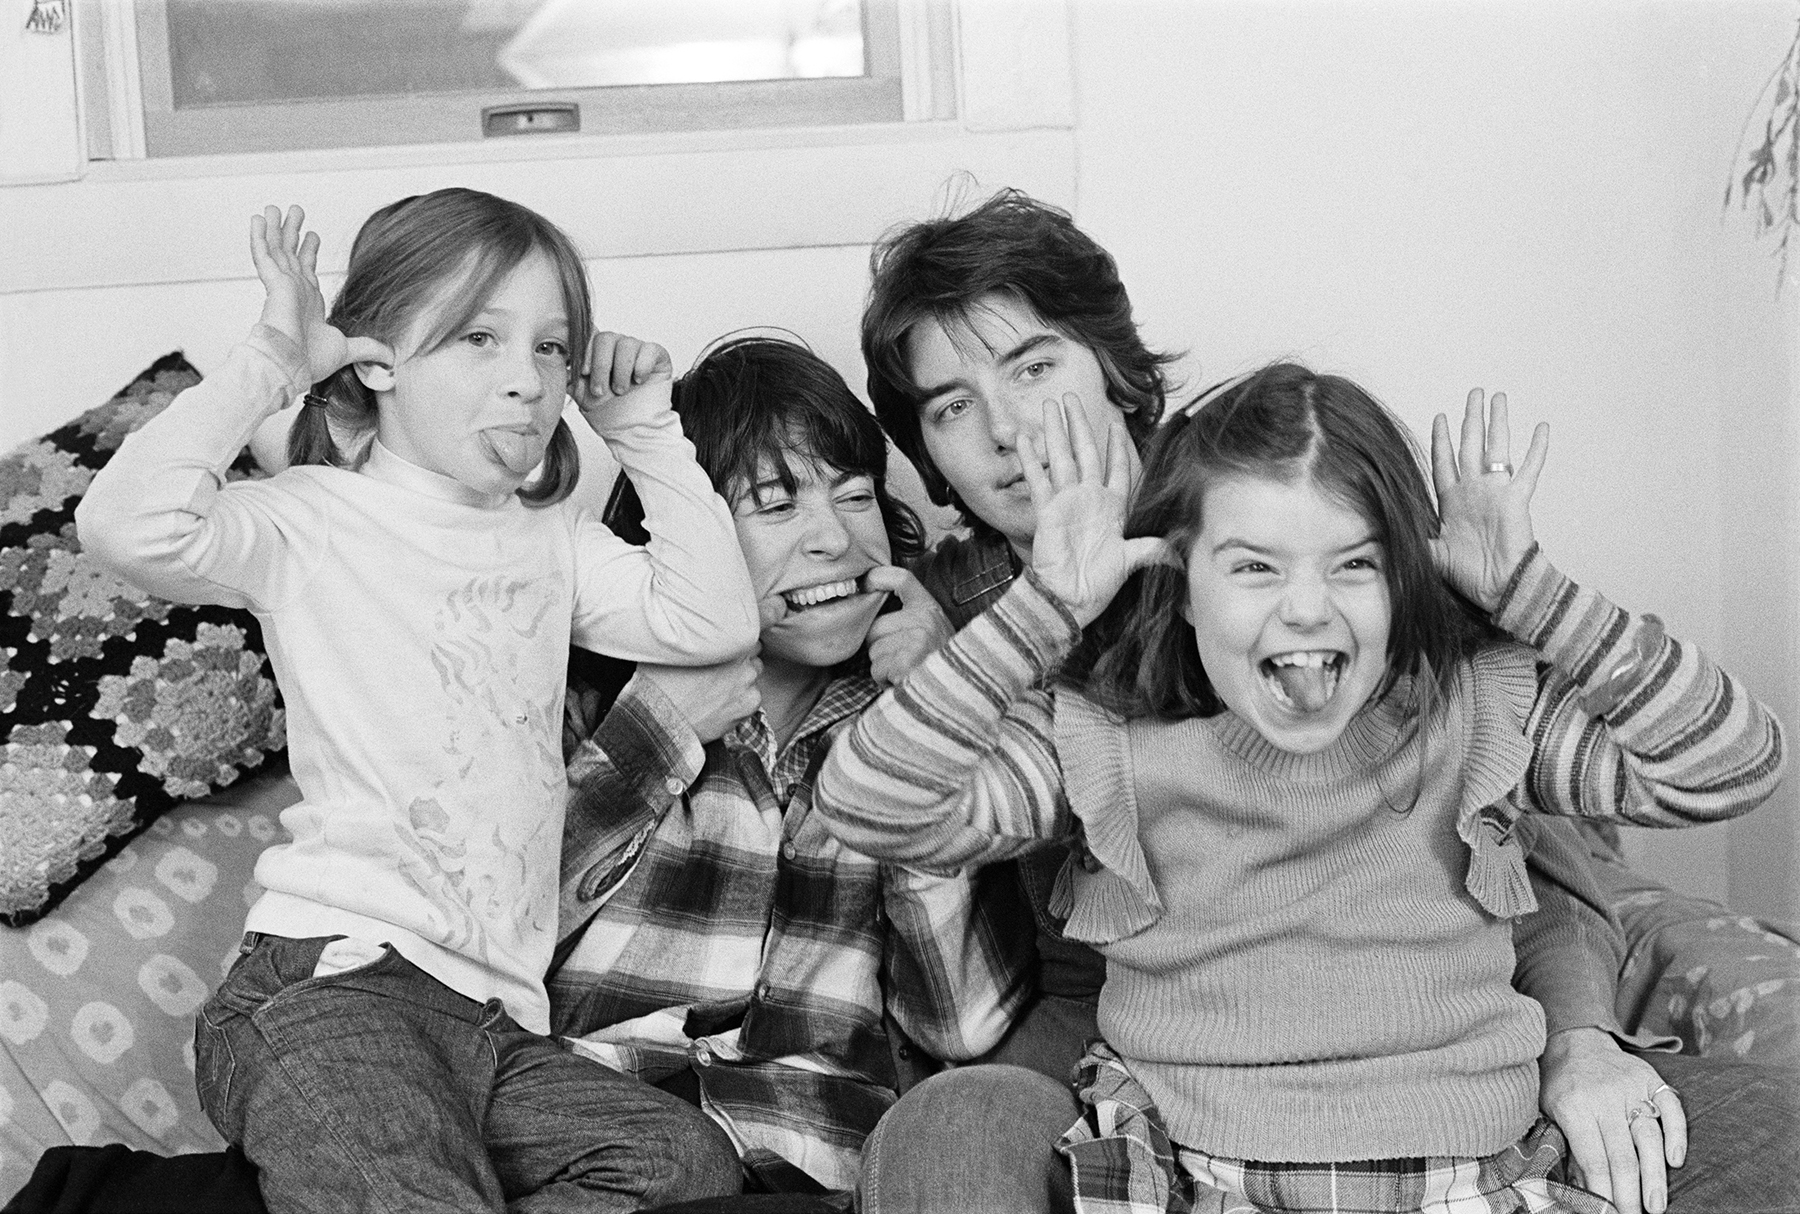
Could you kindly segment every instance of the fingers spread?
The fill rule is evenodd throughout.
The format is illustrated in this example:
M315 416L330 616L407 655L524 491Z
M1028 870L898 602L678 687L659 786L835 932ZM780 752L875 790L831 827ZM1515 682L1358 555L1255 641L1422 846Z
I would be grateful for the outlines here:
M1484 437L1483 412L1483 389L1475 388L1469 391L1461 428L1458 464L1462 475L1466 477L1477 475L1482 472Z
M1021 472L1028 488L1034 507L1041 509L1048 500L1051 493L1051 480L1043 468L1042 437L1034 432L1022 431L1019 437L1018 455L1021 465Z
M1506 393L1497 390L1490 398L1487 431L1483 454L1483 465L1491 461L1510 462L1510 432L1508 418Z
M1433 418L1431 442L1432 471L1435 491L1440 499L1457 484L1458 478L1455 449L1451 439L1448 422L1445 414L1439 413Z
M1097 440L1078 395L1074 393L1065 393L1060 411L1067 423L1072 450L1079 478L1084 481L1098 481L1104 476L1104 467Z
M318 289L316 269L318 252L320 247L320 239L316 231L307 231L299 247L299 262L301 272L314 289Z
M1068 418L1060 402L1045 400L1043 404L1043 437L1049 464L1050 482L1052 486L1059 488L1078 482L1077 465L1072 446Z
M268 247L268 229L265 216L260 214L252 216L251 223L250 251L255 269L259 278L266 286L277 271Z
M1549 431L1548 423L1539 422L1534 429L1530 443L1523 461L1514 478L1515 483L1522 485L1527 493L1534 492L1540 474L1547 460Z
M290 205L282 223L282 243L285 250L291 252L298 249L305 216L304 210L298 205Z

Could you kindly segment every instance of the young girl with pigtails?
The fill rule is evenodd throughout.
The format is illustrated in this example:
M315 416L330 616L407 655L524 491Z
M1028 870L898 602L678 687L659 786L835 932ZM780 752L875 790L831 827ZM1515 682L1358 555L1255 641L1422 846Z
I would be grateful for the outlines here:
M220 367L132 437L92 485L77 516L83 545L130 580L167 599L246 607L258 616L286 705L292 770L303 798L280 815L289 838L263 853L240 956L196 1023L196 1073L202 1104L224 1137L247 1152L270 1210L617 1210L737 1191L740 1172L730 1142L694 1107L564 1049L550 1037L545 978L556 936L565 779L559 743L568 645L664 664L709 664L740 655L756 642L757 615L729 512L710 487L670 406L670 361L660 346L592 330L584 265L564 233L527 208L474 190L449 189L392 203L362 225L336 305L328 316L315 272L319 243L298 207L252 219L251 256L267 294L260 321ZM630 476L645 506L648 545L626 545L569 498L578 459L563 413L569 395ZM223 470L266 417L306 394L290 443L291 467L263 481L224 483Z
M1097 442L1080 401L1048 402L1021 463L1037 516L1029 564L1001 601L881 698L826 759L815 801L836 833L860 852L911 865L955 870L1078 839L1054 898L1069 936L1095 944L1108 960L1096 1042L1081 1066L1082 1118L1062 1137L1081 1210L1431 1211L1435 1214L1611 1210L1609 1201L1565 1181L1562 1132L1537 1110L1543 1009L1513 989L1512 920L1535 906L1515 829L1521 814L1561 814L1675 827L1741 815L1771 794L1784 762L1775 718L1702 655L1564 578L1535 545L1528 506L1548 450L1541 425L1515 473L1504 397L1471 393L1458 445L1440 417L1431 442L1436 507L1405 429L1354 383L1279 364L1232 384L1165 424L1147 449L1137 498L1126 516L1127 463L1116 440ZM1634 1138L1678 1107L1666 1084L1631 1112Z

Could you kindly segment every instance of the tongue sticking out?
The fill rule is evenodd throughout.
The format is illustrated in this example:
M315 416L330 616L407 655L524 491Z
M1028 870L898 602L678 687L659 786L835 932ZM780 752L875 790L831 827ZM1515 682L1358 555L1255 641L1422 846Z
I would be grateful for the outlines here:
M496 429L487 432L488 441L497 458L513 473L523 475L529 473L538 461L535 445L529 435L517 431Z
M1306 712L1315 712L1323 708L1330 698L1338 678L1337 671L1332 663L1322 663L1315 665L1275 665L1272 673L1279 686L1296 709Z

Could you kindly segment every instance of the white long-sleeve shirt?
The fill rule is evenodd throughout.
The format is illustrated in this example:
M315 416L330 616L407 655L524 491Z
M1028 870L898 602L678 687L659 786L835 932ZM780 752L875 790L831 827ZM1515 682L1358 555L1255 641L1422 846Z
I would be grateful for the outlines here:
M286 705L292 770L304 798L281 815L291 838L260 857L255 877L267 892L252 906L245 928L293 938L335 934L393 946L409 960L474 1001L498 996L522 1026L549 1031L544 976L554 947L565 790L559 733L569 643L637 660L698 664L726 660L754 644L758 618L729 513L700 470L665 396L646 407L619 403L603 437L640 492L653 539L645 549L625 544L576 503L530 508L512 494L497 502L376 446L361 470L302 465L263 481L224 483L223 471L261 420L306 388L306 367L290 341L260 325L220 368L129 439L93 483L76 515L81 541L95 557L149 591L174 600L245 607L257 615Z

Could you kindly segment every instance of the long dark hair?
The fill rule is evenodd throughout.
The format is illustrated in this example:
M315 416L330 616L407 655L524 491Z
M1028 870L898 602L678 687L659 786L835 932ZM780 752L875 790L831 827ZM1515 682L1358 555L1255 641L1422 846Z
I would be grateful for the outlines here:
M1049 326L1094 352L1106 382L1108 400L1125 414L1126 428L1140 449L1156 429L1166 400L1163 366L1176 356L1148 350L1139 334L1127 294L1112 255L1081 231L1064 211L1011 189L1000 192L966 214L911 224L886 235L871 252L871 288L861 323L861 345L868 372L867 388L882 428L916 468L933 503L955 506L977 532L987 526L964 507L924 448L918 413L920 398L908 369L908 338L920 321L936 321L948 332L967 331L981 298L996 294L1016 297Z
M369 336L394 347L428 306L453 282L457 289L434 318L416 353L429 353L448 343L483 306L496 286L534 251L546 254L556 268L569 324L572 363L578 361L592 328L590 295L582 259L569 238L546 218L519 204L467 188L449 188L397 201L375 212L362 226L353 242L347 274L327 321L348 336ZM376 425L376 398L348 365L314 387L288 436L289 463L357 467L367 455L365 437ZM549 505L571 493L579 474L578 450L565 422L559 419L546 452L542 475L517 491L526 504ZM339 447L332 430L355 440L348 452Z
M1293 363L1277 363L1204 393L1164 425L1146 451L1142 481L1125 527L1127 536L1162 536L1185 561L1201 529L1206 489L1222 476L1237 474L1294 482L1306 478L1364 518L1384 552L1383 569L1393 613L1381 695L1401 676L1417 676L1426 690L1444 690L1457 662L1494 633L1480 610L1452 590L1437 571L1429 548L1439 523L1418 448L1403 424L1361 387L1340 376L1320 375ZM1185 571L1158 565L1136 575L1091 626L1062 676L1121 715L1178 718L1216 714L1224 707L1201 664L1191 626L1181 613L1188 597Z

